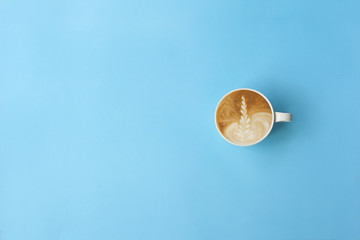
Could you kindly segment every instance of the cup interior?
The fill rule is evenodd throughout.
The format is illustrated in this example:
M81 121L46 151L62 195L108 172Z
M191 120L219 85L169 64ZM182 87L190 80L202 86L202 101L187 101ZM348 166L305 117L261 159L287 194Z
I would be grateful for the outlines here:
M215 123L218 131L223 138L230 143L239 146L250 146L258 143L265 139L272 130L275 118L274 110L269 100L261 93L253 89L245 88L240 88L229 92L220 100L216 108L215 115Z

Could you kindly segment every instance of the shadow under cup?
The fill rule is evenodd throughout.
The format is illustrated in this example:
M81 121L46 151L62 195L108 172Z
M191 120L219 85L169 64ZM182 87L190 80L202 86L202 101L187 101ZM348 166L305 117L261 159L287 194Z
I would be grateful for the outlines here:
M273 126L275 118L274 112L271 104L267 98L262 94L255 90L244 88L240 89L237 89L226 94L220 101L216 109L215 118L217 128L224 139L233 144L239 146L248 146L253 145L263 140L270 132Z

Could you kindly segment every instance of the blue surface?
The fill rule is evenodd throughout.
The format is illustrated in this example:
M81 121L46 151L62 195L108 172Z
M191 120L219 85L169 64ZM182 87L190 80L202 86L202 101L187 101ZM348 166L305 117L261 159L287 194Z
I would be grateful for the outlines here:
M359 1L313 0L282 1L266 0L242 1L138 0L118 1L113 0L91 1L80 0L58 1L0 1L0 240L70 240L93 239L166 240L235 239L248 240L360 239L360 126L360 28ZM216 129L213 117L218 100L228 91L243 87L253 88L265 94L273 104L275 110L294 113L294 123L277 124L266 140L252 147L244 148L233 146L221 138Z

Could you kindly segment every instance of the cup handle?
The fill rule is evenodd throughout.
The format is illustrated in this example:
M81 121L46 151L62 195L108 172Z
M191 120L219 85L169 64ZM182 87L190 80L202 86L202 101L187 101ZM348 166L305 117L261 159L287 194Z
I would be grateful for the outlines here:
M275 122L291 122L292 120L292 114L290 113L275 112Z

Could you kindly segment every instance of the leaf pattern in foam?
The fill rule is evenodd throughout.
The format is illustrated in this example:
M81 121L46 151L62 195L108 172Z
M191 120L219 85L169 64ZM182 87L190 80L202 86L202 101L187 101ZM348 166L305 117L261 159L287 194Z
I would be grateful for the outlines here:
M237 134L240 138L245 140L246 139L253 134L250 128L250 118L248 115L247 111L247 107L246 100L244 96L243 97L242 95L241 100L242 98L240 108L241 115L240 120L238 124L238 127L235 134Z

